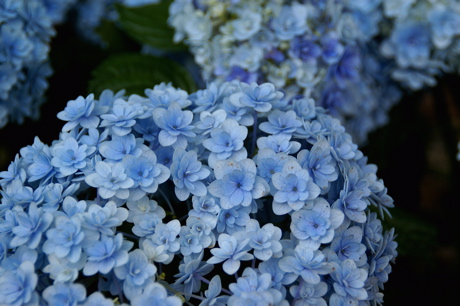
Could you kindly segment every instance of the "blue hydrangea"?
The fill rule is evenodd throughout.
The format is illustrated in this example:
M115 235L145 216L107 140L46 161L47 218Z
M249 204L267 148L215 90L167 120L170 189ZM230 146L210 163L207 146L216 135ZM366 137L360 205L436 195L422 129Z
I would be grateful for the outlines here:
M292 135L296 130L296 129L302 125L301 121L296 119L296 113L292 110L285 113L277 110L271 113L268 117L268 122L264 122L260 124L259 128L263 131L269 134L275 135L279 134Z
M155 227L155 232L148 239L144 240L143 245L144 251L148 254L148 248L152 250L156 248L161 248L162 249L161 253L164 255L161 260L156 259L155 261L162 262L166 264L170 263L174 257L174 255L180 248L180 243L178 237L181 230L180 222L177 220L172 220L165 224L163 223L158 223Z
M350 296L354 299L359 300L365 300L367 297L367 293L364 288L364 283L367 277L364 269L357 268L355 262L349 259L342 262L332 274L333 279L337 281L334 284L334 289L337 294L345 297Z
M271 286L271 274L265 273L258 275L257 272L250 268L246 268L243 272L242 277L238 278L237 283L233 283L229 285L229 288L233 294L228 300L228 305L237 305L238 303L251 301L252 303L259 304L268 304L274 305L282 301L282 294L278 291L270 288Z
M154 86L153 89L146 89L145 93L148 98L152 106L156 107L167 108L173 103L177 103L181 108L185 108L190 106L191 102L188 98L187 92L183 90L178 88L174 88L171 83L165 84L167 83L163 83Z
M290 141L292 136L283 134L279 134L275 135L270 135L267 137L259 137L257 140L257 146L260 151L267 148L272 152L279 153L283 153L294 154L298 152L301 147L301 143L294 141Z
M59 258L66 258L71 264L79 261L82 255L82 248L88 245L88 243L93 241L87 236L83 230L82 231L80 218L76 216L70 218L63 216L58 216L55 221L55 227L48 230L46 234L48 239L45 242L42 247L44 254L52 254Z
M43 267L43 272L48 273L50 278L56 283L60 283L73 282L78 278L80 270L83 268L86 262L87 258L86 256L80 256L79 260L75 262L71 262L65 257L60 258L53 254L49 254L47 258L49 263Z
M246 245L248 245L249 239L244 239L244 237L238 238L232 235L224 234L220 234L218 240L219 248L213 248L210 252L214 255L206 262L210 264L216 264L224 261L223 268L225 272L230 275L236 273L241 265L240 261L245 261L253 259L254 255L247 253L250 248Z
M127 102L122 99L118 99L113 102L113 105L110 113L101 115L102 122L100 123L101 127L110 127L114 135L123 136L129 134L136 122L136 118L143 114L143 108L139 105L134 105Z
M205 275L209 274L213 269L213 265L202 261L204 253L200 252L197 257L186 256L179 266L179 273L173 276L177 277L175 284L183 284L184 289L184 293L189 294L189 295L193 292L197 292L200 288Z
M28 303L33 304L38 304L38 295L35 290L38 282L38 277L35 273L33 263L29 261L25 261L19 266L17 270L13 271L12 270L4 272L0 277L0 300L4 303L10 305L23 305Z
M311 151L305 150L300 151L297 157L299 163L303 168L308 170L310 175L316 184L321 188L321 192L323 193L328 190L329 186L330 186L329 182L335 181L338 177L337 165L336 160L332 157L330 144L325 139L321 139L314 144Z
M411 66L417 68L425 68L428 62L430 49L430 39L428 26L422 23L416 23L408 22L399 24L390 38L391 47L386 45L386 44L382 46L383 52L386 56L394 56L398 65L402 68L406 68Z
M162 108L157 108L153 115L155 122L161 130L158 136L159 141L162 146L168 146L172 145L175 147L185 147L187 142L187 137L195 137L196 135L192 130L195 128L191 125L193 118L193 113L190 111L182 111L180 107L177 103L172 103L167 110Z
M331 209L327 201L321 198L317 198L312 201L313 207L309 208L308 206L304 209L293 212L292 217L291 230L293 235L300 240L308 240L311 245L315 245L318 249L320 245L331 242L334 237L334 230L342 224L344 219L344 214L340 211L336 209Z
M269 111L272 107L272 103L278 102L278 100L282 98L283 94L275 89L274 85L270 83L266 83L259 85L254 82L250 84L240 83L242 91L231 95L229 99L231 103L238 107L249 107L253 108L258 112L265 112Z
M369 132L387 123L389 109L400 100L402 91L400 85L405 89L416 90L436 84L436 76L459 67L458 52L460 15L455 1L397 1L393 0L361 1L267 1L255 4L247 0L209 5L198 2L177 0L172 3L168 22L175 30L174 40L188 45L205 81L209 82L238 80L248 84L242 85L249 89L257 83L269 82L288 89L286 93L307 99L314 98L317 104L329 109L333 116L339 118L357 143L365 143ZM240 108L255 107L255 100L244 90L231 99L231 104ZM208 102L200 102L199 110L214 110L216 100L208 94ZM271 106L258 100L258 111ZM247 96L246 102L240 102L240 96ZM200 27L188 28L193 24L199 23ZM212 96L217 97L215 88Z
M360 90L354 90L356 97L345 101L346 108L332 103L327 104L317 101L319 105L328 106L332 113L349 125L354 137L360 136L357 141L365 141L368 132L376 127L376 124L358 125L359 121L366 120L371 123L375 111L386 116L386 112L379 110L378 103L387 103L388 97L383 97L376 103L369 103L363 97L367 91L382 88L391 82L389 73L384 79L379 72L373 74L367 73L362 63L367 53L361 53L356 46L369 42L380 34L379 27L382 22L383 10L379 2L368 5L357 5L351 2L335 1L324 2L312 1L299 2L285 1L267 1L263 3L254 4L249 1L239 1L231 5L218 4L217 14L212 6L205 6L192 2L174 1L170 13L169 23L175 28L175 41L183 41L188 45L202 71L203 78L209 82L238 80L244 82L243 93L236 93L230 97L230 103L241 108L254 107L260 112L267 112L283 95L270 102L269 91L266 84L256 85L267 81L279 87L289 86L288 94L297 95L302 98L321 97L328 88L323 85L336 77L341 87L353 87L361 83ZM188 30L185 26L192 23L207 24L200 29Z
M216 198L208 195L201 197L192 196L193 209L189 211L189 216L195 216L205 221L213 229L216 225L217 221L217 217L221 210L221 208Z
M129 200L138 200L147 193L153 193L157 191L159 185L168 179L171 171L165 166L157 163L157 158L154 152L148 150L136 157L132 155L126 155L123 159L121 164L124 166L126 174L134 183L130 189Z
M158 216L158 218L163 219L166 214L163 208L154 200L149 199L146 195L138 200L134 201L129 201L125 204L128 209L128 216L127 221L132 223L133 222L141 217L146 214L150 214Z
M147 257L141 249L137 249L129 253L129 257L128 261L125 265L117 267L114 270L115 274L119 279L124 280L123 285L123 292L130 300L142 293L142 289L146 287L148 284L153 283L155 274L157 269L154 265L148 262Z
M194 151L190 151L186 152L183 148L178 148L174 153L173 158L173 162L171 166L171 171L175 187L175 193L179 200L184 201L192 194L196 196L205 196L207 192L205 184L201 181L209 176L210 172L206 167L202 167L202 163L198 161L198 154Z
M249 38L259 31L261 26L262 17L260 13L249 11L243 11L239 13L239 18L234 20L232 24L234 28L234 35L236 39L241 40L245 40Z
M216 166L215 170L216 180L209 185L209 192L220 199L220 204L222 208L229 209L238 205L247 206L251 205L253 199L257 199L267 194L269 190L268 184L262 179L256 175L256 168L255 164L252 160L248 159L243 160L240 162L230 159L231 160L219 162Z
M127 199L129 196L129 188L134 187L134 181L125 173L125 169L121 163L119 163L112 165L103 161L98 161L95 166L95 172L88 175L85 179L86 183L93 187L97 187L99 195L103 198L107 199L115 196L121 199Z
M427 86L433 86L437 83L435 77L443 72L449 71L452 66L458 67L458 63L452 59L458 55L458 50L454 47L458 40L454 38L459 28L455 26L460 21L455 1L435 1L431 2L421 1L383 1L384 14L390 21L388 27L384 33L385 38L380 47L382 55L395 61L392 67L391 77L410 89L417 90Z
M331 243L331 249L336 253L340 260L352 259L356 262L362 262L367 259L362 256L364 256L366 249L365 245L361 243L362 239L362 232L361 228L357 226L353 226L343 231L343 229L338 232L336 236Z
M91 204L88 208L86 212L82 214L82 226L87 229L91 231L90 235L94 236L98 236L102 234L109 236L114 235L114 229L122 224L127 218L129 213L127 209L120 207L119 209L113 201L108 201L103 207L98 204Z
M149 213L145 213L140 215L136 218L133 219L134 227L133 225L132 231L136 236L141 237L148 237L154 234L157 225L160 224L161 220L163 216L155 213L156 212L151 212Z
M17 225L12 228L13 238L10 243L11 247L16 247L21 245L26 244L32 249L34 249L38 246L41 241L42 236L51 224L53 218L52 213L44 212L42 208L37 208L37 204L31 202L28 213L20 211L15 214L15 218Z
M191 217L187 219L187 226L182 226L179 234L180 250L181 254L188 256L192 254L200 254L203 250L205 248L209 247L215 240L214 236L211 232L211 228L199 218Z
M35 138L33 146L24 148L23 147L21 155L27 155L27 162L28 166L26 169L29 175L29 181L36 181L42 179L46 180L55 175L56 171L52 165L51 166L52 154L50 148L46 145L41 142L38 138Z
M20 267L22 263L26 262L30 262L34 264L37 262L38 256L38 252L33 249L28 248L26 245L21 245L23 246L18 247L16 252L10 255L4 254L5 255L1 263L1 269L15 271Z
M273 95L269 110L255 106L237 107L229 101L231 97L246 97L245 86L233 81L216 84L208 94L190 94L163 83L145 91L149 98L105 91L99 98L86 101L99 109L66 121L69 129L48 146L36 138L33 144L22 149L7 171L1 172L0 239L0 298L6 295L11 304L33 304L39 301L61 304L65 302L86 305L111 305L117 297L122 303L138 304L161 303L173 305L185 303L205 305L251 303L283 305L313 303L322 304L372 302L383 302L383 289L397 254L394 229L385 231L382 219L394 205L374 165L368 165L367 160L340 123L311 101L287 94L280 100L278 88L264 84L256 87ZM173 140L175 131L168 126L172 121L184 127L172 145L162 138ZM87 280L99 279L90 286L83 287ZM88 127L84 117L96 123ZM225 273L235 280L218 276Z
M273 202L273 210L276 214L280 215L301 209L304 205L306 200L310 200L314 199L319 195L320 191L319 187L312 181L307 171L301 168L301 167L296 161L289 161L283 166L283 170L284 171L272 174L272 183L274 187L273 194L274 199Z
M448 6L442 3L435 3L434 7L428 12L428 19L430 23L430 27L432 32L432 40L435 47L441 49L441 50L447 48L452 42L454 37L459 34L460 19L460 15L453 11L449 10Z
M123 265L127 263L129 259L128 253L127 251L132 248L132 243L124 240L121 233L113 237L104 235L101 235L100 240L95 242L86 248L85 252L88 256L88 260L83 269L83 275L93 275L99 272L107 274L115 268Z
M296 2L295 2L290 6L283 6L280 14L273 19L272 24L276 36L282 41L289 40L295 37L295 36L304 34L308 30L306 21L308 13L307 7L303 6Z
M296 302L295 305L307 305L311 304L321 306L325 306L327 305L326 301L322 298L328 290L328 286L325 282L321 282L317 284L311 284L304 281L301 285L297 286L293 286L290 288L290 292ZM329 305L334 305L331 300Z
M325 261L325 255L321 251L313 249L307 246L299 244L295 249L293 255L285 256L280 260L279 265L280 269L286 272L294 273L300 276L306 282L310 284L318 284L321 279L319 275L325 275L330 273L335 270L333 264Z
M211 137L203 141L203 146L211 152L208 159L208 164L212 167L220 160L225 160L229 158L233 158L237 161L244 159L247 155L247 149L243 146L244 140L248 134L247 128L238 124L234 119L226 119L221 125L221 126L212 130L210 134Z
M258 169L258 174L263 178L269 183L271 182L271 178L274 173L281 172L285 163L290 159L294 158L286 153L282 153L276 152L272 149L268 148L262 149L260 147L258 153L255 158Z
M249 213L251 212L251 208L249 206L245 206L237 205L238 206L228 209L221 209L219 213L216 227L217 231L221 233L226 232L231 234L238 231L243 230L247 223L250 219Z
M53 146L51 164L58 170L60 176L68 176L77 172L81 170L86 167L86 156L91 154L95 151L95 147L89 147L85 144L79 145L75 139L71 137L67 137L66 139L59 143Z
M75 0L66 0L52 4L53 0L7 1L3 1L0 7L0 123L1 128L11 121L22 124L25 118L38 118L40 105L45 101L44 94L48 86L47 79L52 73L49 61L50 42L52 37L56 35L54 26L61 22Z
M269 259L274 256L278 255L282 251L282 246L279 241L281 238L281 230L277 227L270 223L266 224L261 228L259 224L256 220L250 220L246 225L246 234L250 239L249 244L254 250L254 256L258 259L265 261Z
M3 52L0 55L0 62L7 62L12 63L13 67L17 68L21 67L23 61L27 60L30 55L32 51L33 45L31 41L26 38L26 33L22 32L22 23L11 23L5 25L1 27L1 32Z
M25 169L21 168L18 163L19 161L19 155L16 155L15 160L8 165L8 169L9 170L0 172L0 178L2 178L0 181L0 185L4 187L4 188L10 184L10 183L16 179L20 181L24 181L27 175Z
M305 61L316 61L316 57L317 58L322 55L322 51L320 46L316 43L316 39L314 36L310 37L295 36L292 42L291 48L289 51L293 57L296 57Z
M94 95L90 94L85 98L80 96L75 100L71 100L67 105L64 110L58 113L57 117L62 120L67 122L62 129L63 132L67 132L73 129L79 125L85 128L95 128L99 125L100 119L96 116L100 114L98 114L94 99Z
M144 150L141 139L136 138L131 134L123 136L113 135L112 139L105 141L101 142L99 147L99 151L101 155L107 159L114 161L114 162L121 161L125 156L130 155L137 156L141 155Z
M70 283L71 284L61 283L56 284L45 289L43 293L43 297L46 302L51 305L74 305L83 302L86 298L86 290L84 286L80 284L76 284Z

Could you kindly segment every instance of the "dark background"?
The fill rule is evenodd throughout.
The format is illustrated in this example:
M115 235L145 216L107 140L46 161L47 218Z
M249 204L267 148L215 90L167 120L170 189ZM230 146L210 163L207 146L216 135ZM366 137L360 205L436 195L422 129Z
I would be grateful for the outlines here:
M368 144L361 149L369 158L369 163L377 164L379 168L378 174L384 181L390 195L395 201L396 208L391 210L394 218L387 221L387 226L396 228L399 255L384 289L385 305L417 305L421 304L446 305L458 300L458 290L460 270L459 252L460 248L460 162L456 160L457 143L460 138L460 77L453 75L448 75L439 79L438 86L407 95L392 111L389 124L370 135ZM9 164L22 147L32 144L35 136L39 136L43 142L49 144L57 138L63 123L55 115L63 110L68 100L76 99L79 95L86 96L92 70L105 58L120 51L139 51L139 46L124 35L108 48L102 49L79 38L71 26L64 25L57 28L58 36L52 40L50 57L54 71L47 94L48 100L41 108L41 115L38 121L26 120L23 125L11 124L0 130L0 171L6 170Z

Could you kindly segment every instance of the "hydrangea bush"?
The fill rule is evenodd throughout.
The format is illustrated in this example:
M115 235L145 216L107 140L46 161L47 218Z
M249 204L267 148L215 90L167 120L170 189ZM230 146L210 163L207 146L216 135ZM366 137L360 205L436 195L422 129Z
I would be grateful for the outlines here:
M276 86L285 88L288 94L314 98L318 105L328 109L333 116L340 119L356 143L365 143L369 132L387 122L388 109L400 99L400 91L390 77L386 62L379 53L372 52L379 47L372 39L380 33L380 22L383 18L381 1L318 0L292 1L207 1L175 0L170 7L169 23L176 29L174 41L185 41L201 68L204 79L208 81L218 79L227 81L236 79L247 82L273 82Z
M25 117L35 118L39 115L38 108L44 100L44 93L48 86L47 79L52 73L48 59L50 39L56 34L53 25L62 21L69 7L76 0L1 0L0 5L0 115L0 128L4 126L10 121L22 123Z
M338 120L331 117L310 98L294 99L268 82L262 84L233 81L211 83L207 88L191 94L163 83L145 91L145 96L104 91L96 101L93 94L70 101L58 117L65 122L58 139L48 146L36 138L34 144L23 148L5 172L1 172L0 237L0 303L12 305L30 305L44 302L53 305L112 305L117 302L138 305L181 305L240 305L244 303L263 305L359 305L383 303L382 289L397 255L394 230L384 230L381 219L394 204L382 181L376 176L377 166L369 164Z

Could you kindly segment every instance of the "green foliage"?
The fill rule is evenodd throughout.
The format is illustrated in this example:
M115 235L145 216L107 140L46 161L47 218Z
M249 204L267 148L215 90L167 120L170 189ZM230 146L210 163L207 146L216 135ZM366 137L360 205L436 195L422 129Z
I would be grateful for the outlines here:
M129 8L121 5L116 6L119 17L119 22L122 29L130 36L142 44L146 44L163 51L175 51L188 50L183 44L177 44L173 42L174 30L168 26L167 21L169 14L169 7L172 0L166 0L156 4L133 8Z
M97 33L100 37L102 41L101 43L104 51L112 53L119 52L128 52L126 51L138 52L140 48L139 44L130 36L122 29L111 21L107 20L102 20L101 23L97 29Z
M405 256L413 259L422 260L427 260L433 256L433 251L435 250L437 241L437 231L435 225L417 216L411 212L408 212L400 208L396 207L391 209L392 218L385 218L385 222L383 222L385 228L395 228L397 236L395 240L398 242L398 255Z
M173 86L178 87L190 93L196 91L196 86L190 74L184 68L174 61L167 58L162 58L134 53L125 53L111 56L102 62L92 73L92 79L89 83L89 91L98 95L105 89L110 89L114 91L125 89L127 94L143 94L146 88L150 88L162 82L171 82Z

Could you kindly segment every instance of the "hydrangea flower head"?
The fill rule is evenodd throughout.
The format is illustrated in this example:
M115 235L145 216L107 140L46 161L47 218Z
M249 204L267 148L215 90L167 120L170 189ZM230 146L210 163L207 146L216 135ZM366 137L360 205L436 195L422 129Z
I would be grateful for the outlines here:
M100 105L104 107L70 118L66 123L68 130L49 146L36 139L33 145L25 147L6 171L1 172L0 233L0 298L11 305L36 304L40 300L53 304L112 305L115 298L133 305L155 304L178 305L184 303L208 305L245 303L278 305L314 303L320 305L347 302L382 302L382 290L397 254L394 230L385 231L380 219L393 205L384 184L376 175L377 167L370 165L337 119L333 119L325 110L295 96L285 95L272 83L244 84L234 81L210 85L207 95L214 94L209 105L204 100L205 92L189 94L164 84L147 91L149 98L125 97L104 92L99 99L82 100L82 106ZM300 23L289 26L285 19L286 28L277 35L309 30ZM99 279L90 286L83 286L89 279ZM369 210L372 204L382 215Z

